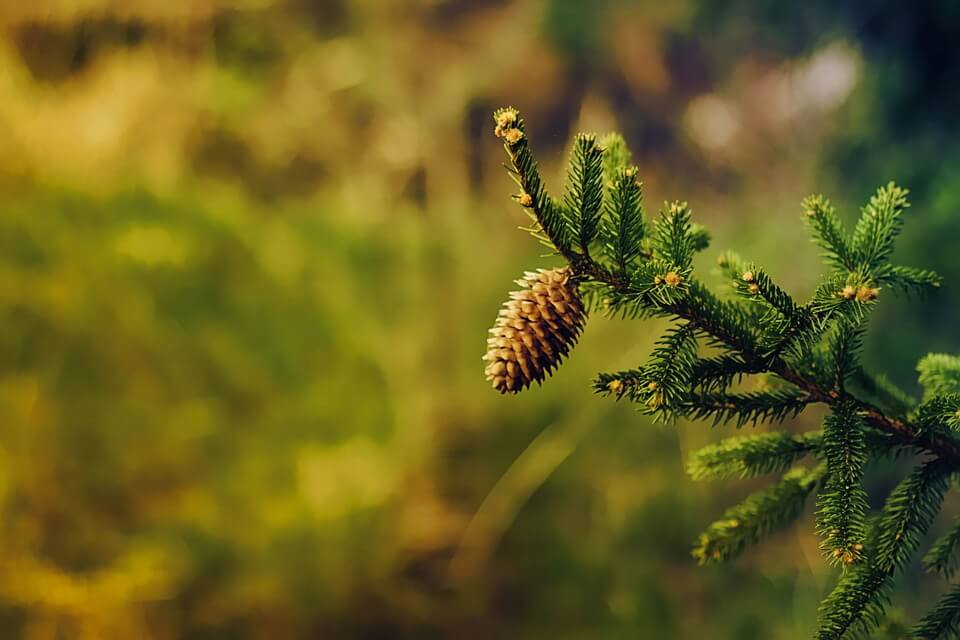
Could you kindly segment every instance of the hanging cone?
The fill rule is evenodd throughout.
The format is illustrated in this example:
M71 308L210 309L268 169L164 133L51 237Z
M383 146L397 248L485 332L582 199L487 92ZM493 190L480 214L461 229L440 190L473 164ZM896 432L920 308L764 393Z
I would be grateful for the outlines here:
M511 293L510 298L499 312L495 325L490 331L487 354L482 358L488 362L485 371L487 380L491 381L493 387L502 393L515 393L527 387L535 380L539 383L556 367L576 342L585 322L585 310L576 288L570 281L571 271L569 267L526 273L523 278L516 281L523 289Z

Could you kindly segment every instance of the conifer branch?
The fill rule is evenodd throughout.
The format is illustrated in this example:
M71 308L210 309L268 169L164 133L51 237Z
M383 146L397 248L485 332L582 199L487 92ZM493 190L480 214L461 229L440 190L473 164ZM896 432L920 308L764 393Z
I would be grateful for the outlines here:
M925 535L939 511L948 482L948 476L953 470L952 464L943 460L933 460L918 467L893 490L889 496L878 524L878 536L876 559L878 567L890 573L904 565L916 549L921 537Z
M733 476L744 479L770 473L787 471L794 463L808 454L821 449L823 437L822 432L816 431L797 436L792 436L779 432L729 438L715 445L705 447L695 452L687 465L687 470L691 477L697 480L708 478Z
M960 394L960 357L939 353L931 353L922 358L916 367L919 374L919 381L924 390L926 400L937 395L954 394Z
M564 197L564 206L572 217L580 250L584 256L588 256L591 243L595 239L599 223L603 198L603 173L602 152L594 135L579 134L575 139L568 170L567 188Z
M748 497L741 503L727 510L721 519L711 525L699 536L697 544L692 553L701 565L716 562L727 561L736 557L749 547L773 532L788 525L802 513L806 499L821 479L825 471L822 465L811 470L796 469L788 473L778 482L763 490Z
M931 573L939 573L949 580L960 565L960 518L956 518L952 523L948 532L937 538L923 559L926 570Z
M611 184L611 195L607 202L603 224L604 247L610 260L615 264L618 273L625 276L629 273L636 259L643 255L650 255L643 249L642 244L645 234L645 225L642 206L642 188L636 177L636 168L628 167L619 170Z
M956 585L945 594L928 614L913 628L911 636L923 640L945 640L960 637L960 585Z
M894 241L902 227L902 212L910 206L906 198L908 191L891 182L884 187L880 187L864 208L853 235L853 251L863 273L871 273L880 267L893 251Z
M819 609L819 626L816 636L817 640L839 640L851 632L865 631L879 623L883 616L891 587L890 574L877 566L869 552L875 545L875 528L871 526L867 541L868 556L865 560L844 571L835 587L822 603Z
M856 267L856 262L850 240L829 200L820 195L813 195L803 199L802 206L805 217L813 233L813 239L825 252L824 257L838 270L854 271Z
M714 425L733 421L738 428L748 423L755 424L766 421L778 422L797 415L809 404L816 401L808 395L793 389L778 390L743 393L705 393L691 396L688 401L684 415L695 419L712 418Z
M699 391L705 393L726 391L729 386L742 380L743 376L763 372L762 367L744 362L738 355L722 355L717 357L699 359L694 365L691 374L691 390L695 392Z
M705 531L694 553L701 563L728 559L801 513L806 497L819 486L817 525L829 560L845 565L842 577L821 606L818 639L839 638L877 623L883 611L893 575L909 561L939 510L951 476L960 469L960 357L938 354L926 357L918 367L925 397L920 405L881 375L867 374L861 363L862 339L872 310L885 290L919 292L939 287L940 279L934 272L889 263L907 204L907 191L892 183L880 188L863 209L852 235L847 233L830 203L820 195L804 199L803 210L815 242L823 249L828 268L810 301L799 304L762 269L727 251L717 262L722 273L732 281L739 296L721 300L693 275L692 256L709 244L709 234L693 223L687 203L666 204L659 219L649 225L643 219L640 186L625 143L619 136L580 136L575 140L563 205L548 197L529 149L522 120L514 109L496 112L497 130L510 159L509 171L522 192L515 197L535 221L531 232L568 262L569 279L553 294L544 289L535 302L549 314L522 305L496 327L494 362L487 369L498 388L516 391L560 361L556 357L536 365L530 358L546 348L536 340L555 303L559 314L573 320L564 346L572 345L584 315L569 312L567 301L579 302L578 290L589 307L627 318L665 318L673 323L646 363L634 369L602 374L594 382L597 392L634 401L656 419L701 418L741 425L795 416L811 403L822 403L831 409L822 431L798 436L776 433L729 439L694 454L688 468L695 478L735 475L743 478L784 471L784 478L748 498ZM870 516L862 483L863 465L870 459L918 453L928 457L890 493L879 516ZM958 596L951 592L917 628L921 638L956 632ZM953 571L960 530L957 524L926 555L927 568L948 574ZM730 388L746 376L764 375L762 390L745 392ZM808 453L824 462L811 471L790 468Z
M942 283L940 276L932 271L897 265L885 265L876 271L875 279L878 285L888 287L894 290L909 293L925 293L940 287Z
M863 468L867 460L867 448L863 423L852 404L844 403L836 406L824 423L822 451L826 459L828 476L825 489L818 495L817 529L822 538L821 548L831 562L851 565L860 559L864 546L867 506L866 493L862 485Z

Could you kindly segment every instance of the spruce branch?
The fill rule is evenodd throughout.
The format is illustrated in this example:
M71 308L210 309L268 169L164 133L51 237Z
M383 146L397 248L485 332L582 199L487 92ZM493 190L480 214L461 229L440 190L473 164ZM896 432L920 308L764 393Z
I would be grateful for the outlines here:
M692 369L690 382L692 391L706 393L726 391L729 386L742 380L743 376L763 372L762 367L748 363L736 355L723 355L714 357L698 359Z
M889 573L903 567L917 547L922 536L926 534L940 508L948 483L948 476L954 470L950 461L934 460L917 467L890 493L878 524L878 537L876 553L876 565Z
M798 303L762 269L727 251L717 265L740 295L721 299L696 278L692 264L694 254L709 245L708 233L693 223L687 203L666 204L660 218L648 225L643 219L640 186L623 138L580 136L575 141L563 204L547 196L528 145L522 121L514 109L497 111L497 135L504 139L511 175L522 190L516 197L535 221L532 232L569 263L570 286L577 288L589 307L627 318L663 318L672 323L647 362L637 368L599 375L594 384L598 392L634 401L657 419L704 418L741 425L792 417L814 402L828 406L830 413L821 432L793 436L777 433L729 439L694 454L688 469L695 478L786 472L782 479L730 510L704 533L694 553L701 563L730 558L801 513L806 497L819 486L817 525L829 560L843 564L843 576L821 606L819 638L839 638L874 625L882 615L893 575L910 560L940 509L949 478L960 469L960 357L939 354L926 357L918 367L925 397L920 405L883 376L865 372L861 362L862 339L872 310L887 289L909 293L935 289L941 281L933 272L889 263L907 204L906 191L892 183L880 188L863 209L853 233L848 235L829 201L819 195L805 199L802 206L814 240L823 249L828 269L809 302ZM904 455L923 455L925 460L889 494L880 515L870 516L861 477L867 460ZM960 526L954 526L925 556L928 568L949 574L953 570ZM948 596L918 627L918 633L954 633L957 596ZM731 387L755 374L768 386L745 392ZM790 468L808 453L824 462L811 471ZM598 235L603 250L592 254Z
M923 640L945 640L960 637L960 584L953 587L942 597L925 617L913 628L911 636Z
M920 360L916 368L919 373L919 381L924 390L925 399L940 395L960 393L960 357L939 353L930 353Z
M617 272L622 275L628 274L634 265L635 260L646 253L642 246L645 234L645 225L642 204L642 186L636 179L637 172L635 167L626 167L617 171L610 188L611 194L606 203L602 233L607 256L616 267Z
M853 252L862 270L870 274L881 266L893 251L894 242L902 227L902 212L910 206L907 200L908 191L890 181L886 186L880 187L864 208L853 235Z
M868 552L865 560L844 571L834 588L821 604L818 614L819 626L816 636L817 640L838 640L845 637L850 633L864 632L877 625L883 617L891 588L890 574L877 566L869 550L875 546L875 526L868 526L867 548Z
M686 202L664 203L664 209L661 213L661 218L656 221L653 242L654 254L675 266L678 271L689 269L693 257L699 245L699 239L692 233L691 212Z
M875 272L875 280L880 286L890 288L894 291L909 293L926 293L940 287L942 283L940 276L933 271L898 265L884 265Z
M949 530L935 541L923 559L926 570L931 573L939 573L949 580L960 565L960 518L956 518L951 524Z
M508 169L511 177L522 191L515 199L527 210L535 225L529 232L546 245L554 249L571 263L578 258L572 247L572 225L563 208L552 200L543 185L537 164L530 150L523 120L515 109L508 107L496 111L493 116L496 123L495 135L504 139L504 147L510 162Z
M780 481L761 491L751 495L741 503L727 510L721 519L710 525L700 536L692 554L701 565L710 563L727 561L736 557L749 547L773 532L787 526L802 513L806 499L821 479L825 471L822 465L811 470L796 469L786 474Z
M821 549L832 563L853 564L860 559L864 548L867 507L867 496L862 484L863 468L867 461L867 449L864 425L854 406L850 402L836 405L824 422L822 452L826 460L828 477L825 489L818 495L817 529L822 538Z
M749 423L754 424L767 421L778 422L797 415L809 404L815 401L812 397L794 389L783 389L743 393L705 393L691 396L688 400L684 415L696 419L712 418L714 424L733 422L739 428Z
M694 325L687 322L671 329L659 340L650 360L643 369L644 373L637 400L642 401L645 412L656 419L670 420L682 412L687 395L691 374L696 361L696 343Z
M567 186L564 197L564 207L570 212L580 249L584 256L589 255L590 246L596 236L600 218L603 199L603 153L594 135L580 134L576 136L568 168Z
M856 262L850 240L829 200L820 195L813 195L803 199L802 206L805 217L812 231L813 241L825 251L824 256L837 270L852 271L856 269Z
M620 133L612 132L601 137L598 141L598 145L602 153L602 171L607 193L611 191L623 171L631 167L632 155L626 141Z
M699 480L709 478L733 476L742 479L750 478L770 473L787 471L795 462L807 455L821 449L823 438L822 432L816 431L797 436L793 436L779 432L729 438L718 443L701 449L694 453L687 465L687 471L692 478Z

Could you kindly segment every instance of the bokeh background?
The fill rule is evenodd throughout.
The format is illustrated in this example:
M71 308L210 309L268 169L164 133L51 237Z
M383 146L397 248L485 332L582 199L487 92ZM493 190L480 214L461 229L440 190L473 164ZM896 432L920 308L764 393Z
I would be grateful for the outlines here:
M652 425L629 407L591 394L592 375L637 364L646 357L659 325L593 318L572 357L543 388L505 399L487 387L480 362L488 325L521 270L554 264L525 233L492 131L492 109L509 103L522 110L550 187L558 194L569 136L576 131L623 131L642 170L648 213L666 199L686 199L715 239L698 266L707 280L714 257L726 247L762 264L798 297L810 294L821 268L800 223L799 200L814 190L830 195L850 220L875 187L893 178L911 189L914 205L898 253L899 262L937 269L947 279L941 295L927 300L883 299L867 344L869 362L915 392L913 365L927 351L960 352L960 218L960 4L949 0L923 2L528 0L43 0L0 4L0 634L24 639L431 638L807 638L815 629L815 607L836 576L819 558L810 518L729 566L697 568L688 552L698 531L758 483L696 484L682 473L689 451L734 431L702 424ZM905 578L884 637L903 637L895 620L917 615L943 587L915 570ZM869 486L880 495L898 478L896 465L870 470ZM786 425L793 430L817 428L816 411Z

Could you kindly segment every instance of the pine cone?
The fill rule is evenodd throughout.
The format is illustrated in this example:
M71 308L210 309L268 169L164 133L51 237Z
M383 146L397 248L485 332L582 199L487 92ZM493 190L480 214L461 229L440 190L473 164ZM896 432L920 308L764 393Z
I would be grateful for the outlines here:
M486 379L492 381L492 386L502 393L516 393L536 380L539 384L560 362L577 340L585 322L585 310L576 288L570 281L571 271L569 267L555 269L526 272L523 278L515 282L523 288L510 294L510 298L501 309L488 341L488 350L483 359L490 362L485 369Z

